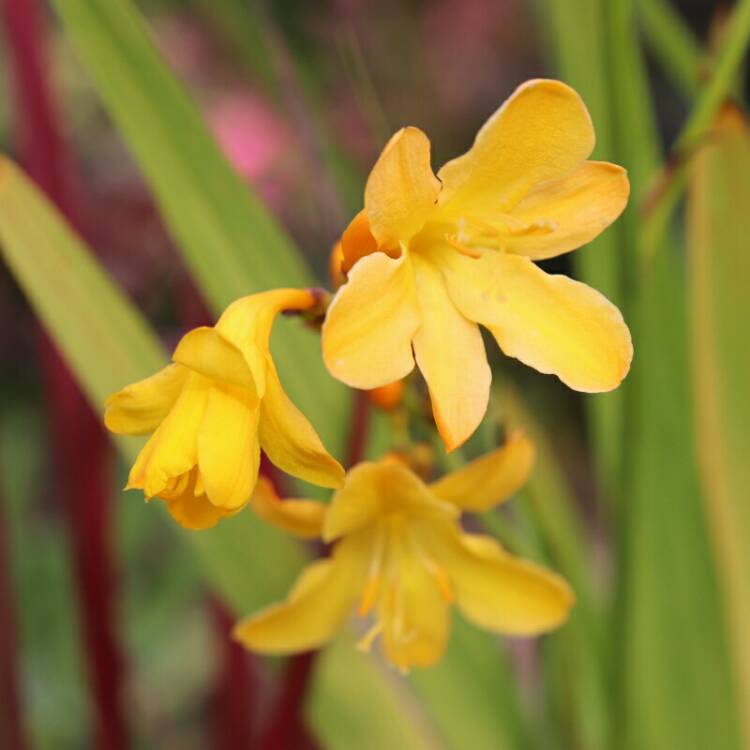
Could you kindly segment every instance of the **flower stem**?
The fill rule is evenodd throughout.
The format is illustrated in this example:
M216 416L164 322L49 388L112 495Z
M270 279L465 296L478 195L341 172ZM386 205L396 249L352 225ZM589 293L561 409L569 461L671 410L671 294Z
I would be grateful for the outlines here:
M96 724L93 745L106 750L117 750L127 745L124 721L120 708L122 659L113 633L115 577L109 537L110 521L109 473L106 468L108 445L97 418L90 409L62 359L47 336L40 331L39 352L51 422L51 441L56 470L54 481L69 528L73 566L77 585L90 688ZM27 170L72 223L80 228L79 213L72 188L75 180L71 159L62 136L50 88L43 20L36 0L3 0L2 5L15 93L16 133L21 158Z

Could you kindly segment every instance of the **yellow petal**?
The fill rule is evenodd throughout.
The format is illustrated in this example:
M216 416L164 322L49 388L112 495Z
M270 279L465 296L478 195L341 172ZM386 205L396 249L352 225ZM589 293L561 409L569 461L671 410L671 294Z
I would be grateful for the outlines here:
M540 184L532 189L513 210L512 217L526 227L540 227L541 231L518 232L503 239L503 244L509 251L537 259L549 258L577 248L591 241L619 217L626 205L629 194L629 183L626 171L621 167L603 162L586 162L569 175L560 179Z
M344 471L340 464L326 451L313 427L306 418L291 401L283 390L270 355L267 360L266 391L261 402L261 413L259 427L259 436L261 446L271 461L285 472L320 486L335 488L342 485L344 477Z
M200 327L192 330L182 337L173 354L174 361L209 378L248 389L257 397L258 390L255 377L241 351L212 327Z
M611 390L618 386L629 370L633 352L630 334L619 310L600 293L581 283L560 275L548 275L527 258L490 251L475 261L453 251L442 253L443 268L451 298L465 316L488 327L505 353L544 373L556 374L568 387L585 392L598 392Z
M432 172L430 161L430 142L426 135L417 128L408 127L400 130L389 141L372 170L365 187L365 208L371 232L381 249L398 248L401 243L405 243L422 228L429 212L434 206L441 185Z
M252 496L250 504L255 513L265 521L285 531L302 538L317 538L322 536L323 521L327 506L319 501L303 499L288 499L280 500L272 484L266 477L260 476Z
M341 269L346 275L359 259L373 253L378 250L377 242L370 231L368 218L364 208L356 215L342 235L339 247L342 257Z
M430 491L439 498L452 503L465 511L474 512L483 512L511 497L527 480L534 462L535 452L533 443L521 432L515 432L508 439L503 446L479 458L460 469L449 474L430 485Z
M457 605L468 619L481 627L504 634L532 636L556 628L566 620L575 598L568 584L559 576L531 562L509 555L492 538L461 533L453 529L446 529L433 540L436 554L444 565L454 586Z
M138 488L143 490L146 497L158 496L176 478L188 472L195 466L197 458L197 439L198 429L205 411L208 381L196 373L189 373L178 398L172 409L141 451L130 472L127 489Z
M372 389L402 378L412 370L414 365L411 343L414 334L420 323L420 314L415 295L413 272L409 258L405 255L397 259L392 259L383 253L376 253L360 259L351 270L348 281L337 293L329 307L322 331L322 349L326 365L333 376L352 387L363 389Z
M110 431L119 434L140 435L149 433L155 430L166 416L175 403L187 375L185 368L173 364L164 368L152 376L132 384L108 397L105 402L104 423Z
M315 562L306 568L296 582L286 602L272 605L240 622L234 629L233 636L251 650L273 654L286 654L305 651L320 647L332 637L342 624L353 606L364 579L371 546L361 539L350 538L337 545L332 559Z
M451 211L485 210L508 211L535 185L542 181L560 178L586 159L593 149L595 138L590 116L580 96L569 86L555 80L531 80L521 85L480 130L471 149L465 154L445 164L437 174L444 187L439 197L439 205Z
M216 330L242 353L255 379L259 396L263 394L265 387L265 356L269 347L269 341L273 324L278 314L284 310L306 310L316 305L316 297L308 290L282 288L247 296L237 300L227 307L216 325Z
M412 666L425 667L436 663L444 653L450 631L450 611L448 602L441 592L434 578L425 568L417 558L411 555L403 555L399 561L397 581L385 582L378 613L383 625L383 644L385 654L389 661L405 673Z
M193 530L200 530L212 527L223 517L229 514L213 505L197 485L198 475L197 469L195 467L191 472L191 476L182 492L165 500L169 512L178 523L185 528Z
M260 412L258 403L246 389L230 385L216 384L210 387L205 413L197 435L198 464L208 498L216 506L230 510L241 508L249 500L257 479L260 459L260 451L258 439L258 424Z
M457 518L459 513L455 507L437 499L414 473L401 463L396 461L383 460L377 463L367 462L360 463L347 473L344 485L334 496L324 522L324 540L328 542L363 528L390 513L400 511L414 518L448 520Z
M421 257L415 256L414 261L417 295L422 312L422 324L416 332L413 343L416 362L428 385L435 422L448 451L457 448L472 434L483 418L487 408L491 376L479 327L464 317L456 308L449 296L440 272Z

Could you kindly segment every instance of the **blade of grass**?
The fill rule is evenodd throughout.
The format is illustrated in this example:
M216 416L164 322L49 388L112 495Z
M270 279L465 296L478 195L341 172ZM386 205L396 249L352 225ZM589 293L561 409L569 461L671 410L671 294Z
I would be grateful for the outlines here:
M747 429L750 422L750 349L746 343L749 314L750 262L745 235L746 213L750 195L750 126L740 111L729 107L719 114L710 138L691 163L688 210L689 286L693 303L691 307L692 360L696 409L696 443L707 515L711 528L729 624L733 658L732 665L739 690L740 716L744 722L744 747L750 746L750 645L746 637L750 629L750 506L747 501L750 484L750 436Z
M700 94L701 88L700 74L703 57L703 50L692 31L669 0L636 0L637 13L639 22L651 51L668 77L682 94L689 99L695 98Z
M158 202L163 217L198 284L216 313L240 296L272 287L305 286L312 283L309 271L286 234L228 164L191 101L160 57L139 13L130 0L53 0L54 6L76 51L83 60L107 109L133 153ZM296 326L285 326L281 320L275 338L280 344L274 353L281 376L293 399L321 432L324 441L334 449L340 447L347 403L341 387L327 375L320 360L318 339Z
M642 224L632 210L627 218L633 332L636 354L626 393L631 415L623 480L626 500L621 507L618 546L619 561L613 650L616 664L618 733L625 748L703 747L710 742L721 748L736 748L736 715L733 709L726 651L723 647L723 623L717 614L715 580L693 461L687 376L684 274L673 246L665 245L657 264L639 263L644 240ZM650 177L659 167L656 133L641 50L636 42L632 0L615 0L608 6L613 111L618 123L618 155L631 174L634 205L641 203ZM706 687L690 681L689 675L711 673L710 699L705 697ZM686 617L692 627L684 628Z

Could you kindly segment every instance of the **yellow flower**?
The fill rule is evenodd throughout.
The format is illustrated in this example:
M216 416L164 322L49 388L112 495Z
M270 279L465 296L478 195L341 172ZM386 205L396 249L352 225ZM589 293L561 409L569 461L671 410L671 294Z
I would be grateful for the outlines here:
M199 327L186 334L175 349L173 363L151 377L131 385L106 399L104 422L113 433L137 435L153 433L131 469L127 489L142 488L147 498L157 497L165 501L171 514L183 526L196 529L213 526L220 518L237 512L249 501L257 480L261 447L273 463L286 472L318 485L335 488L341 485L344 475L342 467L327 453L313 427L289 399L281 385L269 351L269 340L274 318L284 309L308 309L317 302L309 290L279 289L242 298L228 307L214 327Z
M323 331L323 355L331 374L354 388L371 389L401 379L412 370L415 360L428 385L437 425L449 451L462 443L475 429L486 411L491 375L478 325L484 325L493 334L503 352L545 373L553 373L574 390L597 392L616 388L628 371L632 355L631 337L619 311L598 292L564 276L545 274L534 262L570 251L592 240L620 215L626 204L630 186L624 169L612 164L586 160L594 146L594 132L588 112L576 92L559 81L535 80L523 84L484 125L468 153L445 164L435 178L430 165L430 142L424 133L410 126L393 135L371 172L365 188L365 207L341 237L342 268L350 274L330 305Z
M532 563L510 556L490 537L462 532L458 520L461 511L484 511L510 496L525 481L533 461L533 445L522 435L514 435L506 445L429 486L395 458L360 464L348 473L343 488L336 493L330 506L302 500L279 501L268 484L259 485L253 502L262 516L283 528L309 537L320 532L326 542L335 542L331 557L312 563L302 572L285 603L275 604L237 624L234 636L251 650L274 654L286 654L318 648L334 636L358 601L357 614L362 618L374 613L374 622L359 643L367 651L379 635L386 658L400 669L433 664L442 656L449 636L452 602L472 622L493 632L531 636L555 628L565 620L575 597L563 579Z

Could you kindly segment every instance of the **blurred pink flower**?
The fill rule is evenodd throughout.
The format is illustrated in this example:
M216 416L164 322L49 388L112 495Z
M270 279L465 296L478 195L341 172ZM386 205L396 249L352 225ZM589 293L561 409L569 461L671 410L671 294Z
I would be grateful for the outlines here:
M250 94L227 94L213 104L208 113L209 123L224 152L233 165L242 176L254 183L261 181L272 171L290 144L290 136L280 118L259 98Z

